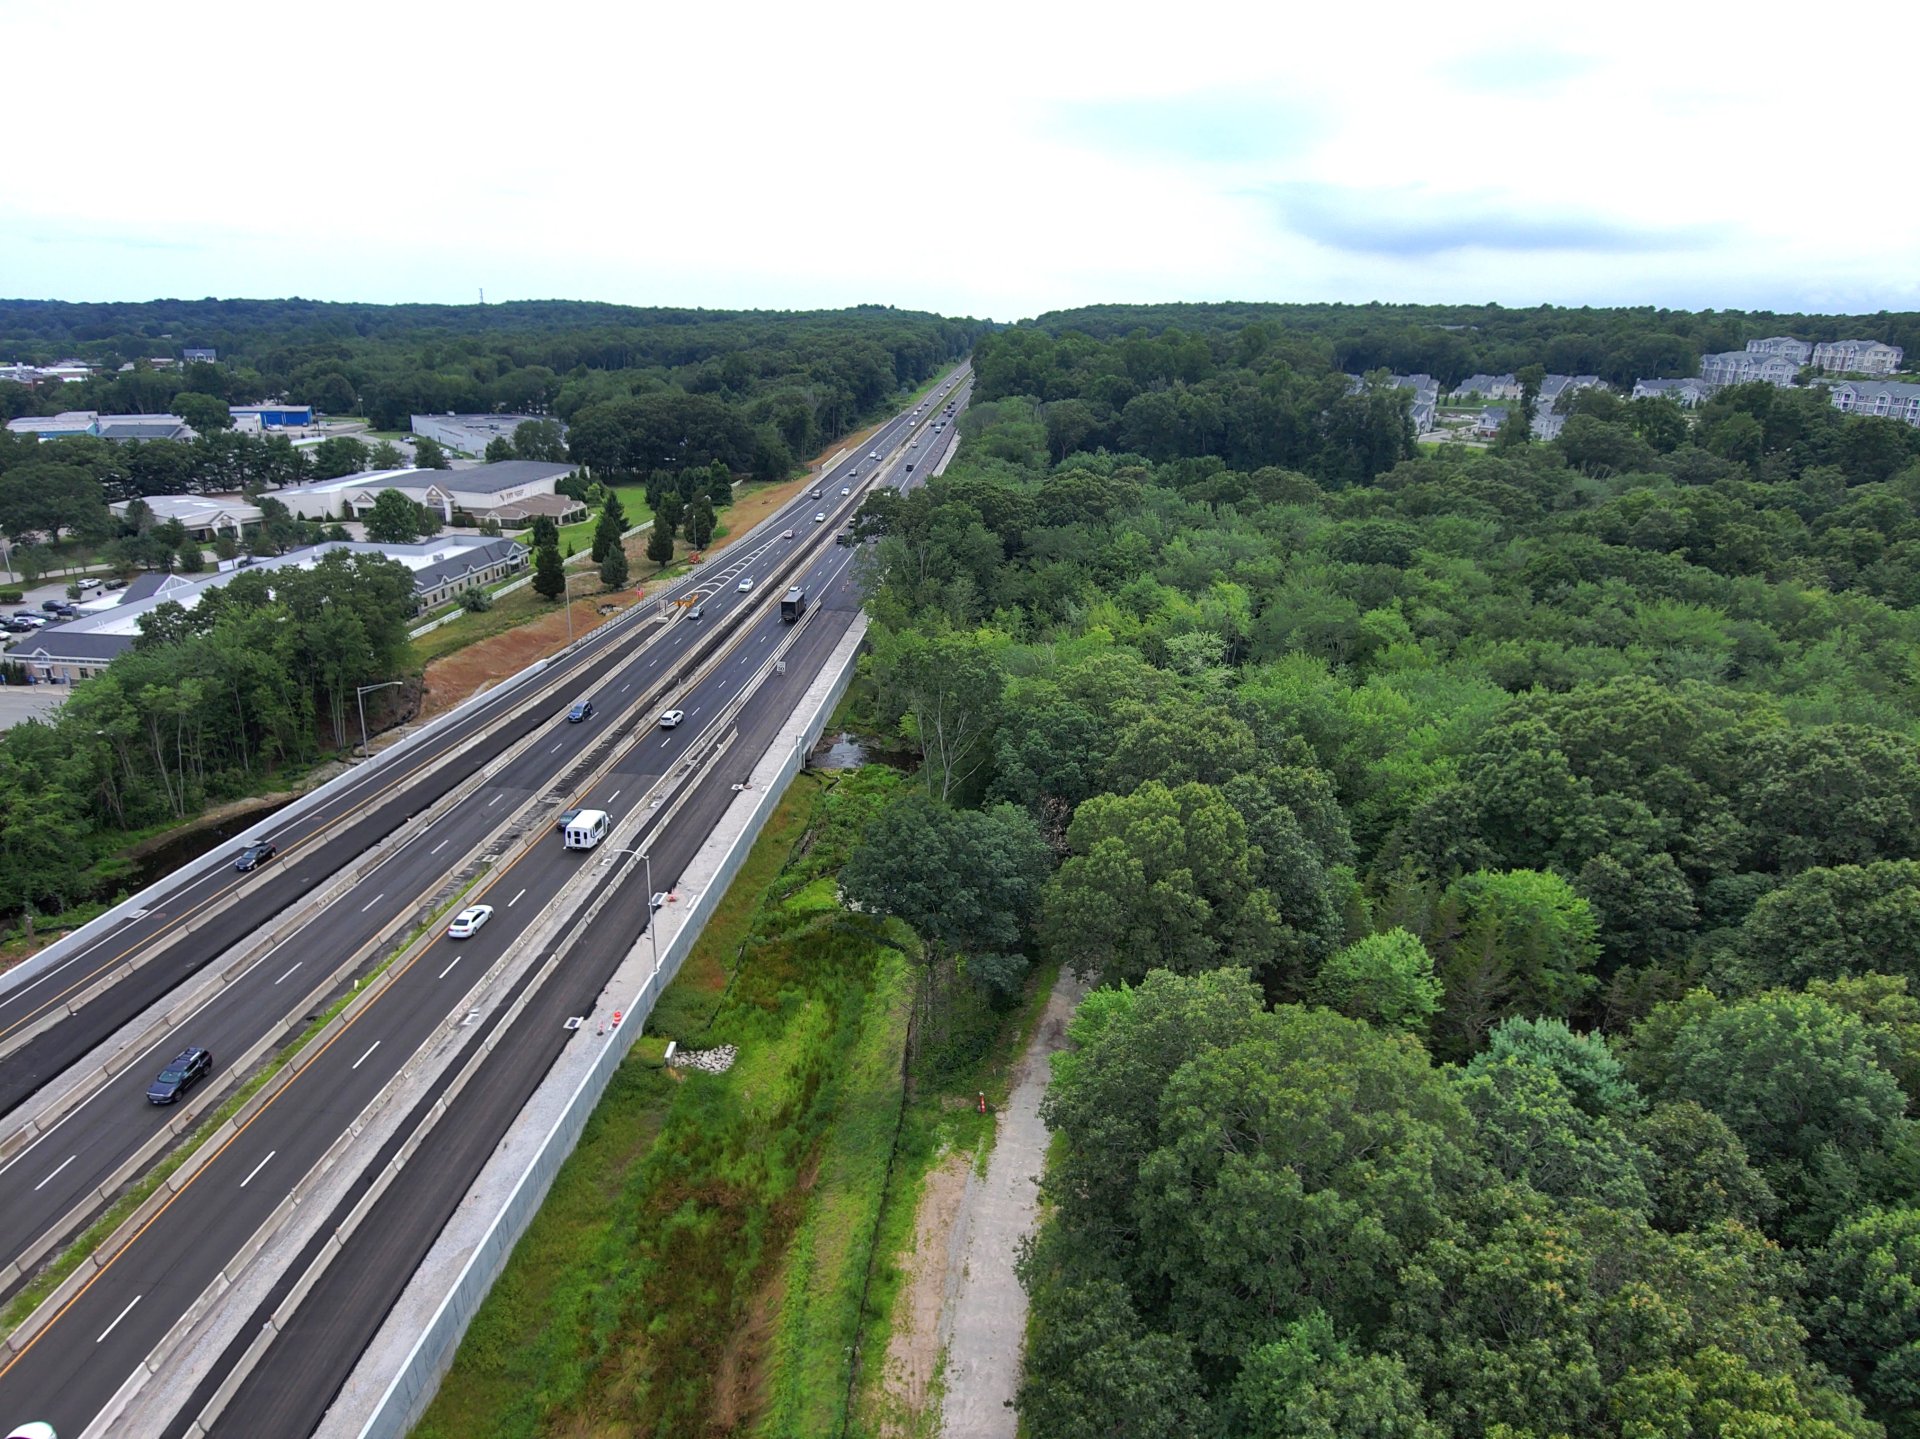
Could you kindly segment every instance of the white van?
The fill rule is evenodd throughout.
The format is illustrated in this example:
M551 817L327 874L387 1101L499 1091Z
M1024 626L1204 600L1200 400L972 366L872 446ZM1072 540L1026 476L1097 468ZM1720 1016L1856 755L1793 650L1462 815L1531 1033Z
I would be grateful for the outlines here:
M89 577L78 580L77 586L83 596L99 593L103 588L104 583L103 579L96 577Z
M583 809L567 825L563 831L564 847L571 849L589 850L597 846L607 835L610 825L608 812L595 809Z

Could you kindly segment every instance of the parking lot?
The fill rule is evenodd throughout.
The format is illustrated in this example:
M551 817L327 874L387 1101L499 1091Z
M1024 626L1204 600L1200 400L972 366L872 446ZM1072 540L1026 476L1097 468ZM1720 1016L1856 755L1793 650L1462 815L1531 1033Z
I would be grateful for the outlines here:
M0 730L10 728L28 718L49 716L71 693L70 686L46 684L32 685L0 684Z

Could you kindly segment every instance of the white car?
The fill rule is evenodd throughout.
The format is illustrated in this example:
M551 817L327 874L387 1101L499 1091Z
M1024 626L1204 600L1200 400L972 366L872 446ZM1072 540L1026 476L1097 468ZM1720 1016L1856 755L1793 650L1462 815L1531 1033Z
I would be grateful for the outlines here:
M746 577L741 580L737 587L738 592L744 593L752 591L753 586L753 581L751 577Z
M447 936L453 939L469 938L487 923L493 912L492 906L481 904L467 907L456 916L449 926Z
M793 538L793 530L789 530L779 538L785 540L789 540Z
M851 490L850 486L843 486L840 491L841 496L848 496L851 494Z
M878 460L879 456L877 450L869 453L869 460Z
M683 711L679 709L670 709L661 715L658 722L659 726L665 728L671 728L679 726L682 722L685 716Z
M825 512L817 512L813 518L815 523L824 523L826 519Z

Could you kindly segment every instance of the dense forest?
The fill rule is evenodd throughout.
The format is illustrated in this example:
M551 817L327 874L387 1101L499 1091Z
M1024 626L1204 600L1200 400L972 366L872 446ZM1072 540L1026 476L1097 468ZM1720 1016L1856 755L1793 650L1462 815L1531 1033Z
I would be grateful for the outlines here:
M921 932L923 1045L961 1045L1039 955L1095 979L1049 1093L1048 1217L1023 1267L1032 1302L1021 1410L1029 1433L1078 1436L1857 1436L1920 1433L1920 747L1920 431L1833 412L1818 393L1731 388L1697 414L1591 395L1556 443L1416 451L1390 392L1340 385L1325 337L1278 326L1267 310L1087 311L982 338L957 463L926 488L864 505L875 703L922 756L923 795L883 817L842 877L850 897Z

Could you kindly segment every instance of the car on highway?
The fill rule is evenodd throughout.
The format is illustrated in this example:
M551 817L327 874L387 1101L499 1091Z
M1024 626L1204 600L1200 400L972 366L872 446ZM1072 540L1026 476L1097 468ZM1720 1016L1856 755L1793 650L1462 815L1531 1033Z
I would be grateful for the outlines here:
M668 902L669 896L667 892L653 892L651 899L651 909L656 911Z
M752 591L753 586L753 581L751 577L744 577L740 581L737 587L738 592L744 593Z
M815 523L824 523L826 519L825 511L817 512L813 518Z
M695 604L689 612L689 619L698 620L703 617L704 609L704 604Z
M782 539L790 540L795 537L795 529L789 528L783 532Z
M199 1048L187 1048L164 1068L149 1087L146 1098L155 1105L174 1104L191 1086L211 1072L212 1057L209 1051Z
M263 840L250 844L243 849L236 859L235 870L242 873L250 872L275 857L278 847L272 842Z
M822 492L820 488L816 487L809 491L809 497L818 499L822 496Z
M558 818L556 828L563 831L582 811L578 808L571 808L562 812Z
M594 706L590 700L583 699L577 702L570 708L567 717L569 723L579 723L584 721L594 713Z
M679 726L685 718L684 710L676 709L671 709L661 714L658 723L661 728L671 728Z
M877 461L879 459L879 455L877 451L874 451L869 454L869 460L873 460Z
M487 923L493 912L492 905L478 904L463 908L448 926L447 935L450 939L470 938Z
M31 1421L16 1426L8 1431L7 1439L58 1439L53 1425L38 1421Z
M840 491L841 497L849 496L851 492L851 488L848 486L843 486Z

